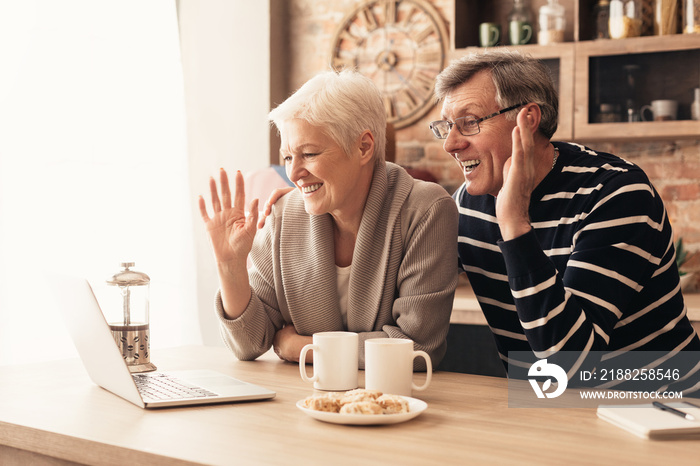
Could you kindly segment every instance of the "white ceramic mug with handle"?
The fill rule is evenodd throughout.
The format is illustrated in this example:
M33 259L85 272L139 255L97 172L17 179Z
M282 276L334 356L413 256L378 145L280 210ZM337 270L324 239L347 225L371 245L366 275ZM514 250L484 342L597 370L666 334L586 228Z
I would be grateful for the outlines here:
M302 379L307 382L312 382L317 390L341 391L354 389L358 387L358 353L359 337L357 333L340 331L333 332L320 332L313 335L313 343L305 345L300 352L299 366ZM308 351L313 351L313 374L310 378L307 374L305 361Z
M641 117L643 121L661 121L676 120L677 118L678 102L674 100L655 100L651 102L651 105L643 105L640 110ZM651 117L646 116L648 112L651 113Z
M414 342L408 339L388 338L377 338L365 340L365 388L371 390L378 390L384 393L405 396L411 396L412 390L421 391L426 389L430 383L432 374L432 363L429 355L423 351L414 351ZM425 382L420 387L413 382L413 365L415 357L421 357L425 360L427 369Z

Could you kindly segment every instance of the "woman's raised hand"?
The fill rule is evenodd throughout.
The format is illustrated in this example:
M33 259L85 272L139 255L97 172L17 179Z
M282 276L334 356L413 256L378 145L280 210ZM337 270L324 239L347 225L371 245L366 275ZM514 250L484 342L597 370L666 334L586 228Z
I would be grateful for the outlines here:
M235 192L232 205L231 195L228 178L226 171L222 167L220 174L221 200L219 196L215 179L211 177L209 182L213 215L209 217L204 198L199 195L199 210L205 225L219 266L229 267L244 266L252 246L255 235L258 216L258 199L251 201L248 217L245 213L245 195L243 175L238 170L235 176Z

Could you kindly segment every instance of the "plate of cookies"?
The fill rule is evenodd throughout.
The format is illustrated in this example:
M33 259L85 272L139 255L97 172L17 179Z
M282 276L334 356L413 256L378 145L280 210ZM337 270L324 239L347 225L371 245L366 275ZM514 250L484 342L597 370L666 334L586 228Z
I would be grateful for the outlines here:
M410 397L387 394L374 390L357 389L344 392L331 392L312 395L297 402L296 406L302 411L313 418L325 422L349 425L372 425L401 423L414 418L423 412L428 407L424 401Z

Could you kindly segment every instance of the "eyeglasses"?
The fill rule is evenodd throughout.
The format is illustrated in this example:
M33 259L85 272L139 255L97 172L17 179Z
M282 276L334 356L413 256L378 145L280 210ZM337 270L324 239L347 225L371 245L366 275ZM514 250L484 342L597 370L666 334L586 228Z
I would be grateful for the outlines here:
M494 113L481 118L476 118L472 116L461 117L452 122L448 120L444 120L434 121L430 123L430 128L437 139L446 139L448 136L453 126L456 126L459 132L463 136L469 136L477 134L480 132L480 127L478 123L523 106L527 104L527 101L498 111Z

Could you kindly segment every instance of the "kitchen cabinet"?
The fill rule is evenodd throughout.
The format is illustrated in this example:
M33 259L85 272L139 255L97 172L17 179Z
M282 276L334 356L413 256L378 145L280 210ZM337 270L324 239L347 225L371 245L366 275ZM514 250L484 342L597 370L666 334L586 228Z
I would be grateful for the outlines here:
M566 9L566 25L563 43L547 45L529 44L509 47L543 60L551 70L560 96L559 108L560 116L559 128L553 139L562 140L628 140L700 138L700 121L691 120L690 111L694 88L700 87L700 34L677 34L662 36L646 36L623 39L593 39L593 10L596 0L558 0ZM512 0L494 0L487 2L476 0L454 0L455 18L451 26L451 59L470 53L479 53L489 49L478 47L478 30L480 22L495 22L501 25L501 31L507 31L507 16L513 5ZM639 119L639 109L656 99L670 99L678 101L678 116L676 121L628 121L627 104L633 106L632 119ZM528 2L532 13L533 25L537 31L537 11L547 0L532 0ZM652 0L643 0L645 10L650 11ZM641 30L650 34L651 26L647 21ZM612 114L601 112L601 104L604 110L611 110ZM501 40L501 45L507 43L505 35ZM632 90L630 79L635 82Z
M700 34L677 35L632 38L617 40L601 40L576 43L574 105L574 135L578 140L675 139L690 137L700 137L700 121L691 121L690 108L694 96L693 89L700 86ZM669 99L678 101L678 116L676 121L644 121L628 122L625 107L627 98L632 99L635 118L642 106L658 99ZM608 102L618 108L621 122L600 122L599 113L600 105ZM627 72L631 65L636 71L634 92L628 95Z

